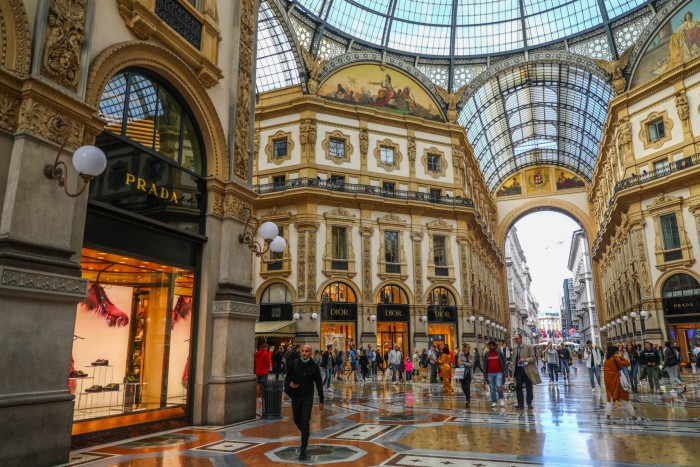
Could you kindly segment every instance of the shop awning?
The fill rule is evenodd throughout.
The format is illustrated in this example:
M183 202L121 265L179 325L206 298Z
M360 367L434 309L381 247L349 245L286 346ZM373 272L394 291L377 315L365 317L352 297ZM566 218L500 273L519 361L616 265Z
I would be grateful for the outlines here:
M266 321L264 322L256 322L255 330L256 336L264 337L271 336L294 336L296 331L296 321Z

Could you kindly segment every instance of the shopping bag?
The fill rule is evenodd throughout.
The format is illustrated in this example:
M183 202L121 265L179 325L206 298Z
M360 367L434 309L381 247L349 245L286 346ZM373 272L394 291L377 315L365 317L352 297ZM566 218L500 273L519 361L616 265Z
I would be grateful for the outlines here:
M465 369L466 368L459 367L454 370L454 375L453 379L455 380L459 380L464 379Z

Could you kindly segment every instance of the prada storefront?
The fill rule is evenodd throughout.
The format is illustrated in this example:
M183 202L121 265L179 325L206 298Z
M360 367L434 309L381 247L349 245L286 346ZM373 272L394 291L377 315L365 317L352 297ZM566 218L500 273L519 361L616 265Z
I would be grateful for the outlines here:
M327 345L331 344L334 349L348 351L350 344L357 344L357 323L358 309L356 295L350 286L341 282L335 282L328 285L322 293L321 314L321 349L325 350Z
M442 287L436 287L430 293L428 299L428 334L429 346L435 345L440 348L448 344L450 351L457 351L457 308L455 298L451 291Z
M204 237L204 159L199 132L191 116L176 93L157 77L141 70L126 70L115 75L106 87L100 106L100 116L108 122L104 131L95 142L107 155L107 170L91 182L81 262L82 277L89 280L88 297L78 305L68 385L75 395L73 435L159 420L178 418L188 419L192 382L193 342L199 265Z
M664 285L662 292L664 313L668 327L668 332L671 342L677 342L680 347L681 360L687 364L695 344L700 342L700 284L693 276L686 274L677 274L668 278Z
M407 295L403 289L395 285L387 285L381 289L377 297L377 307L376 311L377 321L376 329L377 343L377 348L381 351L383 356L396 345L399 346L404 356L411 355L409 344L409 338L410 308Z

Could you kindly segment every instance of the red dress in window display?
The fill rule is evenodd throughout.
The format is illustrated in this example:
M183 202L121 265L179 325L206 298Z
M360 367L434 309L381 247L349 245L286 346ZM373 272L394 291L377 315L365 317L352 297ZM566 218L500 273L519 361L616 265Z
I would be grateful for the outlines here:
M128 315L115 306L108 297L103 287L97 283L93 283L88 290L87 298L82 303L88 310L93 311L101 315L107 320L110 327L119 327L128 325L129 321Z

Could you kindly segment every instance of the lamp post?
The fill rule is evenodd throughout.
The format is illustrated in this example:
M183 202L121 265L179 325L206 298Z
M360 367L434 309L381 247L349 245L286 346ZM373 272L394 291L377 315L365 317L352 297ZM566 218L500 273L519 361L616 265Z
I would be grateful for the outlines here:
M496 323L494 322L491 323L492 333L492 338L496 337L495 336L495 331Z
M637 313L634 311L633 310L630 314L631 319L632 323L633 331L633 339L636 339L636 321Z
M648 314L647 310L642 310L640 313L640 321L642 340L642 344L644 347L645 341L645 321Z
M619 318L617 318L616 321L618 329L618 341L622 336L622 320Z
M487 319L485 322L485 330L486 336L484 345L486 346L486 344L490 338L490 330L489 332L491 321Z
M480 332L482 339L484 338L483 331L483 326L484 318L483 316L479 316L478 321L479 319L480 331ZM477 336L477 352L479 349L478 350L479 345L479 339ZM478 352L477 353L478 355Z
M624 315L622 318L623 321L625 325L625 337L626 339L629 335L629 329L628 316Z
M475 320L476 322L476 317L473 315L469 317L469 320L473 326L475 336L477 339L477 344L478 342L478 336L476 332L476 325Z

